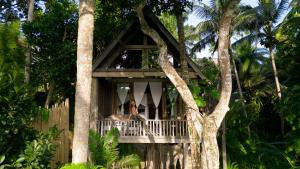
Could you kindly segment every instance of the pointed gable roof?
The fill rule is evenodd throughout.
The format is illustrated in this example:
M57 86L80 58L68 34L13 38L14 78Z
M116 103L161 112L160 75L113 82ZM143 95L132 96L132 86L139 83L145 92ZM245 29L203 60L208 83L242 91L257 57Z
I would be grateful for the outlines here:
M127 42L132 38L132 34L135 34L137 30L141 30L139 23L138 18L135 18L134 20L128 23L125 27L119 34L107 47L100 56L93 63L93 68L92 66L93 71L96 71L96 69L101 68L106 68L105 66L105 62L111 63L111 62L117 55L112 56L113 53L117 53L117 54L121 53L122 47L123 44ZM173 56L174 59L178 62L179 62L179 44L177 41L165 27L160 21L151 11L147 10L144 10L148 12L144 12L145 18L149 25L151 27L156 30L161 37L165 42L167 44L168 50ZM191 60L191 58L187 57L186 58L186 59L189 65L197 74L200 78L205 79L206 79L199 68L196 63Z

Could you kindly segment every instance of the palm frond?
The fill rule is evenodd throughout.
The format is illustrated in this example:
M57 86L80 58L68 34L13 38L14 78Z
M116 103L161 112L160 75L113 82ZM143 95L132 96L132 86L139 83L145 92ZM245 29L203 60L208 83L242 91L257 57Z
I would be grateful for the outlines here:
M115 129L110 130L104 137L101 137L96 131L90 130L89 137L89 149L91 153L94 163L100 165L98 164L110 167L113 163L113 162L117 160L119 155L117 145L118 147L118 140L119 134L118 130L114 128Z
M238 45L246 41L251 42L249 43L253 43L256 39L257 40L261 39L266 36L264 33L259 33L256 32L252 33L236 41L231 45L233 49L234 48L238 46Z
M130 168L138 166L141 160L140 159L138 155L134 154L126 156L123 157L113 164L115 168Z
M288 9L290 1L289 3L289 0L281 0L277 7L277 9L276 9L273 17L273 21L276 23L280 18L284 12Z
M197 52L195 51L199 52L203 49L209 44L211 43L215 43L216 39L215 41L217 35L215 34L217 33L211 33L211 34L202 39L196 43L192 49L192 53Z
M263 21L270 22L268 21L273 21L273 17L275 13L276 9L276 4L275 0L259 0L258 2L258 6L256 7L258 15L258 16L262 17L260 19Z
M237 10L237 13L235 17L233 18L232 25L234 31L235 31L254 30L255 28L256 23L257 25L257 20L256 13L254 9L248 6L239 6Z
M103 155L104 153L104 149L102 147L104 141L100 135L95 131L94 130L90 130L89 135L89 151L91 152L92 156L92 160L97 164L104 164L106 160L105 159Z
M212 32L216 32L218 27L216 22L213 20L207 20L200 22L196 27L194 31L193 30L192 35L202 35L208 32L210 33Z
M103 141L104 139L103 146L104 154L102 155L105 155L106 163L107 166L111 166L114 162L115 161L118 159L119 155L118 148L117 149L118 144L119 132L117 128L113 128L104 136Z
M200 5L195 5L194 7L195 11L194 13L199 17L203 19L210 20L214 20L214 19L217 15L217 14L214 8L212 8L209 6L203 3L198 4Z

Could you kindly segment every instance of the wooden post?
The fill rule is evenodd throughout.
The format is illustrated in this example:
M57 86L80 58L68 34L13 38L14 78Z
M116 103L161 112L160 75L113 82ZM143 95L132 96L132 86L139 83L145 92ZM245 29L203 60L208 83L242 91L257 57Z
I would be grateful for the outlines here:
M167 111L167 103L166 90L166 86L163 87L162 100L162 115L163 119L167 119L168 112Z
M99 121L98 114L98 102L99 88L98 83L99 83L97 78L93 78L92 80L91 93L91 106L90 123L90 128L96 130L94 131L98 131L98 119Z
M149 55L148 53L149 53L148 49L143 49L142 52L142 69L148 69L149 67L149 57L148 59ZM143 44L146 45L147 45L147 37L148 36L144 35L143 40Z
M188 165L189 163L188 156L189 158L188 145L187 143L183 143L183 164L184 168L183 166L184 169L189 169Z

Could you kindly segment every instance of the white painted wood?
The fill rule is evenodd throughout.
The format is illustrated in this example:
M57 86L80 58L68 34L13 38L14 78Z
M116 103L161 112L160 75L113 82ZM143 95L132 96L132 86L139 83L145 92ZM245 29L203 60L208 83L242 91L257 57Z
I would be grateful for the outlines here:
M188 143L190 142L187 130L187 124L185 120L153 120L137 121L133 120L127 121L116 121L104 120L99 122L99 133L102 135L106 134L111 128L115 127L119 129L120 135L119 139L120 143Z

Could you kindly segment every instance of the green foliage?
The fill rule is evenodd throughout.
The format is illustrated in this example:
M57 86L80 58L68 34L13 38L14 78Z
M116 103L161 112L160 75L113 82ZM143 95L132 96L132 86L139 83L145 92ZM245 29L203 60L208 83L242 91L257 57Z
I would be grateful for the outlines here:
M118 129L114 128L113 128L104 136L103 137L99 135L96 131L91 130L89 134L89 149L92 155L92 159L95 164L98 165L102 165L106 167L104 168L116 168L128 167L132 168L138 166L140 161L139 157L138 156L134 154L120 157L118 148L119 142L118 144L119 133Z
M160 20L171 34L172 34L173 37L178 40L177 25L176 17L173 15L171 15L167 13L163 13L159 16L158 17Z
M37 110L35 106L33 97L28 87L23 83L23 57L24 57L21 46L21 42L19 34L19 23L14 23L0 25L0 154L6 154L6 161L16 157L25 146L25 141L31 139L35 135L33 130L29 128L30 125L33 120Z
M97 166L90 164L68 164L64 166L60 169L105 169L105 168L101 166Z
M45 10L35 10L35 18L32 22L28 22L23 25L23 29L25 36L32 48L33 59L31 69L31 85L36 87L45 86L45 84L54 83L54 99L52 100L59 101L69 96L74 92L74 88L70 84L75 82L76 64L76 45L77 31L78 11L76 3L72 0L50 0L45 3Z
M200 87L197 83L193 82L191 83L190 84L190 88L193 96L198 107L202 108L206 106L206 102L201 95L202 91L201 93L201 89Z
M277 32L276 37L279 42L276 46L277 50L276 56L279 70L279 76L282 80L282 86L283 98L280 103L276 105L276 110L281 112L286 122L286 135L285 139L287 143L284 147L287 155L290 162L295 168L300 166L300 153L299 149L300 145L300 124L299 126L300 120L299 121L300 113L300 104L299 106L300 98L300 78L299 74L300 58L300 54L299 50L300 44L300 20L299 11L300 7L296 5L289 13L281 25Z
M21 154L19 154L18 158L14 160L11 160L10 163L5 163L7 164L0 165L0 169L1 167L6 168L13 168L18 169L16 168L37 169L46 169L50 168L50 167L49 163L53 156L54 151L56 146L53 144L54 140L58 138L59 134L60 133L56 127L55 127L48 129L50 130L46 133L39 133L36 138L31 141L26 141L26 146L24 150ZM0 164L4 162L5 156L1 156L0 160Z
M189 87L192 93L198 107L203 111L204 107L206 112L211 112L213 107L215 103L219 98L219 91L215 88L217 88L218 78L218 70L216 66L211 60L204 58L202 59L195 60L198 65L200 70L204 70L201 72L210 80L211 84L207 84L206 80L191 81L189 85Z
M125 26L128 22L134 15L131 4L132 3L134 2L130 1L126 1L120 0L114 1L100 0L96 0L95 15L95 28L100 28L94 30L94 55L95 57L99 57L105 48L119 33Z
M0 1L1 10L0 15L0 22L6 23L16 21L21 19L25 19L24 13L25 15L26 13L27 5L27 1L25 0L2 0L4 1Z
M227 169L239 169L238 164L236 162L232 162L230 160L227 164Z
M193 2L187 0L183 0L179 1L175 0L162 1L158 0L150 0L152 1L148 1L148 6L149 6L154 9L152 10L158 14L162 13L167 12L171 14L179 14L185 12L190 9L192 8Z
M250 138L247 138L247 135L244 131L244 136L241 131L236 131L232 130L228 130L226 138L228 149L228 153L230 160L235 162L239 168L247 169L258 168L262 168L266 169L271 168L276 169L287 168L293 168L289 161L286 153L285 153L274 145L263 141L256 137L255 135Z
M58 138L60 133L56 127L52 128L51 127L47 133L40 133L37 137L37 138L29 142L28 140L26 143L26 147L23 153L20 154L18 159L11 164L12 167L15 168L37 169L45 169L50 168L49 162L52 159L55 148L56 147L53 142Z

